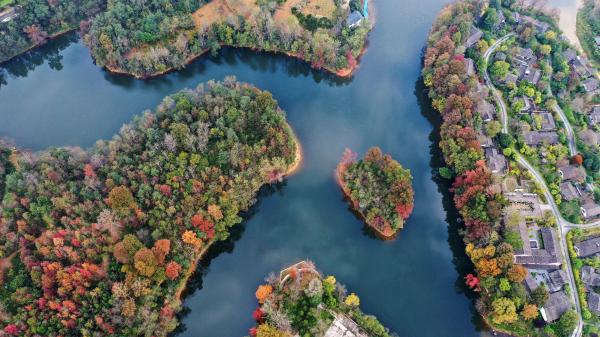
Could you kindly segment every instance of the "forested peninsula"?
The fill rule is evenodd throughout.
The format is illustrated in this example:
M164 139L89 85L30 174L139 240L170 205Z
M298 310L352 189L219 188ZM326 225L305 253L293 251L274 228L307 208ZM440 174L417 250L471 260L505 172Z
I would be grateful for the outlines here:
M368 0L214 0L202 2L187 0L174 2L162 0L136 2L117 0L108 2L101 0L83 0L81 4L75 1L15 0L10 6L0 5L0 62L5 61L31 48L42 44L50 37L78 28L96 63L112 72L146 78L163 74L171 70L182 68L194 59L207 52L214 54L223 46L241 47L255 50L281 53L304 60L317 69L323 69L341 76L348 76L358 67L358 59L365 49L367 35L372 26Z
M181 307L180 295L198 261L213 242L227 239L230 228L242 221L241 214L255 202L257 192L263 185L277 182L297 166L300 159L299 147L282 111L270 94L228 77L224 82L209 81L193 90L185 90L165 98L154 112L147 111L124 126L112 140L99 142L87 151L77 148L56 148L40 153L31 153L5 147L0 152L0 176L5 183L1 186L2 202L0 206L0 254L2 322L4 335L13 336L165 336L177 326L176 314Z

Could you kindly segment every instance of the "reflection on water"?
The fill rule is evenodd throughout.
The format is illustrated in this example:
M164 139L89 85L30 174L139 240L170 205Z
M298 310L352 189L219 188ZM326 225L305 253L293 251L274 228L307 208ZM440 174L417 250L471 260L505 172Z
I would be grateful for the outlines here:
M201 263L187 291L177 337L243 337L254 323L251 314L257 305L253 293L267 274L301 259L312 259L326 273L333 274L361 297L361 305L366 312L376 315L384 324L402 337L468 337L481 335L483 327L473 308L471 294L465 287L462 276L472 269L458 233L460 226L445 182L435 174L442 164L438 146L439 115L433 111L419 81L421 50L434 17L447 0L377 0L377 26L370 36L370 46L354 78L343 79L312 69L306 63L283 56L226 48L215 57L207 55L193 62L185 69L146 81L110 74L95 66L86 47L72 34L50 43L38 51L6 64L5 83L0 90L0 135L12 138L20 146L35 149L64 145L92 146L96 140L109 138L136 114L156 106L164 96L211 79L222 79L229 74L273 93L303 145L304 159L302 170L275 188L261 190L260 202L245 217L244 223L234 229L228 240L211 248L208 257ZM364 224L351 213L332 174L346 146L361 154L372 146L378 146L412 171L416 208L399 236L388 243L375 239L363 232Z

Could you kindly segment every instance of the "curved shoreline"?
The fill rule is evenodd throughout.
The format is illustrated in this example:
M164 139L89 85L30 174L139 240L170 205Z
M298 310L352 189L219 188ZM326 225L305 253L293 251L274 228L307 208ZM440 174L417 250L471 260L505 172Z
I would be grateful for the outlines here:
M278 55L285 55L301 61L311 66L311 68L318 70L323 70L333 75L343 78L347 78L354 74L359 67L359 63L358 61L363 55L366 50L365 46L356 58L357 62L355 66L351 68L344 68L337 70L330 67L326 67L316 68L312 67L311 63L298 55L294 53L276 50L268 50L251 47L220 44L221 48L226 47L238 49L247 49L256 52L268 53ZM141 80L149 80L169 73L178 71L188 66L195 61L206 54L209 50L207 49L202 51L198 55L193 55L187 58L181 67L172 67L146 75L135 74L119 68L107 65L101 67L111 74L127 76L133 78ZM90 49L90 54L93 59L93 55Z
M187 287L188 282L191 277L196 270L197 266L202 259L206 254L210 248L217 241L213 240L203 246L196 257L192 262L189 267L183 275L177 288L174 294L173 299L177 302L181 302L181 297L184 291ZM296 173L300 170L303 157L303 153L301 143L300 143L291 126L289 126L289 129L292 140L295 142L296 146L295 157L293 162L283 176L288 176L292 175Z

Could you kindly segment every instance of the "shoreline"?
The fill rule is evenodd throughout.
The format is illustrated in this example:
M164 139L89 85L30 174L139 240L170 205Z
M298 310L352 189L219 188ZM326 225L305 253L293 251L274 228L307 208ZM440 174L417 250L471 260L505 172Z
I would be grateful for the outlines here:
M194 260L186 271L183 275L181 280L173 296L173 299L178 302L181 302L183 293L187 287L189 280L193 274L196 270L199 263L213 245L215 242L215 240L211 240L210 242L206 243L198 253ZM296 173L300 170L303 157L303 153L301 144L298 139L290 125L289 128L292 140L296 143L295 159L283 176L288 176L292 175Z
M7 59L2 61L0 61L0 66L2 66L6 63L22 55L32 51L37 48L40 47L44 46L48 41L78 30L78 28L70 28L63 31L60 31L51 35L49 35L47 39L42 43L29 46L27 49L21 51Z
M343 78L347 78L354 74L359 69L359 60L367 50L366 46L364 47L356 58L357 62L355 66L351 68L344 68L337 70L328 67L314 68L311 63L298 55L290 52L275 50L268 50L245 46L239 46L223 44L219 44L221 48L224 47L239 49L248 49L254 52L268 53L278 55L285 55L296 59L306 63L313 69L324 71L330 74ZM133 78L141 80L148 80L156 78L169 73L178 71L188 66L195 61L206 54L210 50L206 49L195 55L189 56L181 67L172 67L146 75L135 74L114 66L105 65L101 67L111 74L127 76ZM90 54L93 59L93 55L90 49Z

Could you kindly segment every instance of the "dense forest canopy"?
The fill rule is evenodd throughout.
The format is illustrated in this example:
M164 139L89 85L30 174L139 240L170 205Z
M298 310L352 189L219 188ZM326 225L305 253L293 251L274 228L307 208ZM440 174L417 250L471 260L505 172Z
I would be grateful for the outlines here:
M577 34L581 44L589 57L594 61L596 65L600 65L600 45L596 39L600 37L600 2L596 0L584 0L584 6L579 10L577 18Z
M338 173L342 188L351 202L354 209L361 214L369 226L385 237L390 237L403 227L405 221L412 212L414 204L414 193L412 185L412 177L409 170L405 169L388 155L384 155L377 146L369 149L363 159L356 160L356 155L347 149L338 168Z
M166 97L153 113L148 111L123 126L119 134L109 141L100 141L89 151L73 148L58 148L37 154L8 149L0 153L1 173L6 175L0 218L0 268L3 272L0 296L4 333L16 336L164 336L177 325L175 314L180 308L179 295L202 252L213 242L227 238L229 228L241 221L240 212L247 210L255 201L256 193L263 184L279 181L297 159L296 144L283 112L269 93L228 78L222 83L212 82Z

